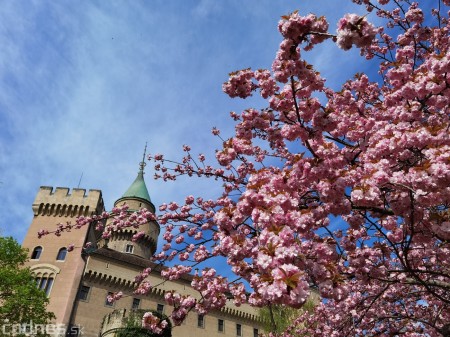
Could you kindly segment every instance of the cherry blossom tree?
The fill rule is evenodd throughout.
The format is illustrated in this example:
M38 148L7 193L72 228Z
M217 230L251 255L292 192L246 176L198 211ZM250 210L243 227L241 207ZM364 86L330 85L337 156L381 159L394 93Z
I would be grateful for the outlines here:
M166 159L159 154L148 157L155 162L156 177L169 181L185 176L215 179L223 183L223 195L210 200L188 195L183 205L173 202L161 205L159 216L142 210L125 221L125 207L92 219L79 219L78 226L107 217L116 217L104 230L105 238L114 230L156 219L164 229L163 237L166 242L154 259L162 264L171 261L172 266L161 272L165 279L174 280L217 257L224 257L234 277L220 275L215 269L204 267L196 273L191 285L201 294L198 298L167 292L164 300L174 308L171 317L175 325L180 324L191 309L203 314L223 307L230 296L236 305L247 303L253 306L284 305L300 309L315 288L322 298L314 311L301 314L283 334L289 336L450 336L450 223L449 214L450 192L450 147L449 126L450 82L449 0L424 0L421 4L405 0L352 0L367 9L367 15L347 14L337 22L337 30L330 25L325 17L295 12L283 17L277 26L283 39L270 69L245 69L231 73L222 90L231 97L247 98L253 95L261 95L268 105L262 109L249 108L240 113L230 113L236 130L232 137L222 139L223 147L216 152L217 165L209 164L204 155L194 156L189 146L184 146L184 156L179 162ZM328 87L318 71L302 55L323 43L335 44L342 49L358 48L361 54L378 72L352 74L338 91ZM146 281L148 269L135 279L140 284L136 292L145 293L153 286ZM222 137L218 129L212 129L215 136Z

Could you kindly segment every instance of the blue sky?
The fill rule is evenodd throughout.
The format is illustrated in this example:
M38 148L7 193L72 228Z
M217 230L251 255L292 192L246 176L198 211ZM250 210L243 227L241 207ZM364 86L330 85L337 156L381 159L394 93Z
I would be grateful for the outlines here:
M180 158L182 144L191 144L193 154L204 153L211 158L221 143L209 133L213 126L217 126L225 137L232 136L233 126L228 113L257 105L262 101L232 100L222 93L221 86L231 71L250 67L254 69L270 67L281 38L276 28L280 17L297 9L303 14L311 12L329 17L331 31L335 30L337 19L347 12L365 13L363 8L346 1L318 0L281 1L258 0L219 0L78 1L2 1L0 14L0 196L2 203L0 214L0 234L13 237L22 242L32 218L31 205L40 186L77 187L81 176L80 188L101 189L108 209L122 195L135 178L146 141L151 153L163 153L168 158ZM343 52L331 43L325 43L307 56L333 88L369 65L358 56L358 51ZM182 200L186 194L216 195L221 185L213 186L211 182L182 180L174 183L163 183L152 179L152 168L148 164L146 178L148 189L155 205L172 200Z

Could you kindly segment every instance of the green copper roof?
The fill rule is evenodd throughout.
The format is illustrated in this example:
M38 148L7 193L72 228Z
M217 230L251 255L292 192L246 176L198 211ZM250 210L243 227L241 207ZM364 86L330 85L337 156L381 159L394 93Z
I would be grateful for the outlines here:
M116 201L116 203L120 200L127 198L139 198L148 201L154 207L152 203L143 177L144 173L144 169L146 165L145 162L145 158L147 146L147 143L146 143L142 160L139 164L140 168L137 176L135 180L119 200Z
M138 174L138 175L134 181L131 185L123 195L122 198L133 197L135 197L143 199L148 201L151 202L150 196L147 189L143 176L143 170L141 169Z

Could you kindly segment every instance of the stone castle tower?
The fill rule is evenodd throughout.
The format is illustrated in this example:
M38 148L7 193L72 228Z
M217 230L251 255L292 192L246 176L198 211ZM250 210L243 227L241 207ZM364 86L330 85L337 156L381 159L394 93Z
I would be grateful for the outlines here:
M66 232L58 238L51 234L39 239L37 234L42 228L51 231L55 231L59 224L74 223L77 216L88 216L101 213L104 209L102 195L100 190L89 190L88 194L84 189L75 189L71 191L67 188L54 188L45 186L40 188L32 206L34 216L23 243L23 247L28 248L31 254L29 264L31 270L37 278L38 286L49 294L51 290L53 295L48 309L55 313L58 322L69 322L72 304L75 300L83 272L85 261L82 255L67 253L67 246L73 244L77 247L81 247L86 243L90 229L86 227L74 230L68 236Z
M150 258L156 251L160 228L157 222L151 221L137 229L131 228L114 232L108 240L101 239L102 232L96 231L93 225L87 225L56 237L52 233L39 239L37 233L43 229L52 232L58 229L58 224L75 223L76 217L100 214L105 210L101 191L63 188L40 187L32 207L34 216L22 246L30 250L30 260L28 264L36 279L37 286L47 293L50 300L48 309L56 314L56 323L63 324L68 328L66 336L107 337L115 336L116 327L110 317L124 317L138 311L147 310L155 310L162 314L170 314L164 303L164 294L168 289L198 297L198 293L189 286L192 280L190 275L179 280L169 282L162 279L160 274L161 268L152 263ZM237 308L230 302L223 310L203 316L191 313L182 327L172 330L172 337L193 335L200 337L218 336L223 337L257 336L261 323L255 310L245 305ZM123 195L113 205L120 206L126 203L129 207L129 212L145 208L154 213L155 207L152 202L144 180L144 168L145 164L143 160L136 178ZM153 286L151 291L144 295L134 293L135 285L134 278L142 269L152 267L152 271L147 279ZM126 296L114 304L107 301L108 296L121 290ZM133 241L131 237L139 231L146 233L137 241ZM87 250L82 248L88 242L97 243ZM67 246L74 243L75 251L67 252Z
M114 232L109 240L103 243L105 246L114 250L128 253L136 255L149 260L155 253L157 246L157 242L160 231L158 223L151 221L142 226L138 229L129 229L118 232ZM155 214L155 207L151 201L144 179L144 168L145 164L143 160L140 164L140 169L136 178L132 184L122 196L122 197L115 201L114 207L121 206L126 203L129 207L129 212L137 211L144 208ZM132 238L138 231L142 231L146 234L138 241L133 243Z

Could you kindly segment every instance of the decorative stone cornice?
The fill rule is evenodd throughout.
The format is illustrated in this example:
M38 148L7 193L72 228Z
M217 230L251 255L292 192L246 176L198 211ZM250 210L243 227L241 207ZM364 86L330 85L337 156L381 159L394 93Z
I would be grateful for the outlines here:
M34 273L39 273L39 272L43 273L45 272L59 274L60 272L60 268L51 264L46 263L42 263L40 264L36 264L30 267L31 272Z
M228 307L224 307L219 311L223 314L226 314L231 316L240 318L244 320L248 320L252 321L261 322L261 318L257 315L252 314L236 309Z
M128 280L124 278L118 277L111 274L98 272L93 270L86 270L84 277L87 280L91 282L101 283L110 285L114 287L129 288L127 289L131 290L138 286L134 281ZM148 295L155 295L159 297L164 297L165 291L162 289L157 287L153 287Z

